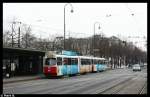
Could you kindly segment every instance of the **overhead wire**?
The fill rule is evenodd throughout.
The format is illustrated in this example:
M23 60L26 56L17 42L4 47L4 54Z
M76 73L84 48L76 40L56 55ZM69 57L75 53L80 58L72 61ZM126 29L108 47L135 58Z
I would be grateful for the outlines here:
M128 10L128 11L132 17L132 18L134 21L136 25L139 32L143 32L141 29L140 25L139 27L139 22L137 21L136 16L134 12L128 5L128 3L125 4L125 5Z
M135 16L136 16L134 12L128 5L128 3L125 4L125 5L128 10L128 11L132 17L132 18L134 21L136 25L138 32L139 36L141 32L142 34L143 30L142 32L140 25L139 27L139 22L137 20ZM131 37L132 36L129 37L128 35L128 38L139 38L137 39L141 38L142 38L142 37L137 36ZM143 38L144 39L147 37L143 36ZM135 43L137 44L137 40ZM146 41L145 40L145 42L146 42ZM138 41L138 43L139 43L139 42Z

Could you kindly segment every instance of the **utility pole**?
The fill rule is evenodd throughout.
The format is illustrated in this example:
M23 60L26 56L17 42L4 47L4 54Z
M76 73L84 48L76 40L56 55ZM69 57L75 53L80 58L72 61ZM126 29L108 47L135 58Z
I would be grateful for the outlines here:
M20 27L19 25L18 32L18 46L20 49Z
M13 21L12 24L12 35L11 33L12 41L11 45L12 44L11 46L14 47L16 43L18 45L16 46L20 48L20 24L18 28L18 33L15 33L15 28L14 28L17 23L21 24L21 22L17 21Z
M15 22L12 22L12 35L11 33L12 37L12 48L14 45L14 40L13 42L14 39L13 34L14 30L14 26Z

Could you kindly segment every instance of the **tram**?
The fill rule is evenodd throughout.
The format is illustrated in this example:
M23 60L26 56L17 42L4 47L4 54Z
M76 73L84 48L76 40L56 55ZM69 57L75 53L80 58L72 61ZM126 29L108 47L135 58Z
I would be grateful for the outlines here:
M57 54L53 52L50 51L46 53L44 66L43 69L44 74L46 77L53 76L61 76L70 75L83 74L93 72L97 72L106 70L107 64L105 63L106 59L105 58L101 58L89 56L82 56L74 55L76 56L69 55Z

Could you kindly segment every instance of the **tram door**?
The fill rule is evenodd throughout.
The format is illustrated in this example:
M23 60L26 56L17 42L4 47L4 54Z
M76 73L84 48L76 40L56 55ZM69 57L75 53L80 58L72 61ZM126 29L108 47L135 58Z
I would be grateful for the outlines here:
M63 61L64 62L63 67L63 73L64 75L68 75L71 74L71 58L64 58Z
M70 65L71 70L71 74L77 74L78 72L78 59L76 58L71 58L71 67Z
M63 75L63 69L62 62L62 58L61 57L57 57L57 61L58 71L58 75Z
M71 74L71 58L67 58L68 62L67 67L67 74Z
M62 72L63 70L63 75L67 75L67 69L68 59L67 58L63 58L63 68Z

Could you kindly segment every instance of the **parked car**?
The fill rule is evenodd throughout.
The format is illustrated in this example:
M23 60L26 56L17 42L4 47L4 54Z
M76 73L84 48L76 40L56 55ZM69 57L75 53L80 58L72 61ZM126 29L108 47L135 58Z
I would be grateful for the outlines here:
M133 64L133 71L141 71L141 68L139 64L135 64L134 66Z

